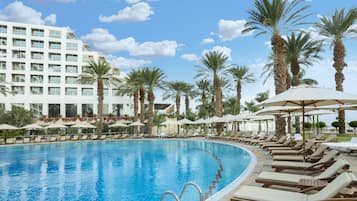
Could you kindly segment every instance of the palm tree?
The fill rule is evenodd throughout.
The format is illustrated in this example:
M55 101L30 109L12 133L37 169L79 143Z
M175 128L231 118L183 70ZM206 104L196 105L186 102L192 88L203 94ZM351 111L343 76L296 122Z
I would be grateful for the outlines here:
M162 122L163 123L165 121L166 117L166 115L157 113L158 112L155 112L153 118L153 125L157 127L157 134L161 133L160 132L160 128Z
M244 66L235 66L233 67L228 69L227 72L231 74L233 78L236 83L236 103L240 108L241 102L241 95L242 85L246 83L252 83L256 80L254 80L254 75L251 73L250 73L248 68ZM238 112L239 114L239 111Z
M187 119L187 116L190 112L191 111L190 108L190 99L192 99L196 97L197 96L197 92L198 91L194 90L194 85L186 83L185 89L184 89L183 93L185 97L185 115Z
M224 114L229 114L236 115L240 113L240 106L238 106L237 101L237 99L233 97L230 98L223 102L224 112Z
M283 92L287 89L287 72L286 65L285 44L280 32L283 31L287 31L291 28L289 26L295 27L301 24L301 20L308 16L303 13L308 9L308 6L300 6L301 0L271 0L273 1L265 0L254 0L254 9L248 11L249 19L245 26L247 27L242 31L245 33L252 31L258 31L257 36L271 32L271 41L274 63L274 71L275 93L279 94ZM283 118L277 118L276 123L276 129L277 135L285 135L285 122Z
M176 117L178 121L180 115L181 97L186 89L186 83L181 81L173 81L171 82L167 82L165 85L165 92L163 95L163 99L165 100L169 98L175 99L176 111Z
M148 116L148 135L152 135L153 122L154 106L155 97L154 92L155 88L161 87L164 81L164 76L165 78L164 72L159 68L155 67L152 69L148 68L150 67L146 67L142 69L142 73L143 79L147 93L148 103L149 101Z
M252 113L256 112L260 109L259 108L254 101L255 100L250 100L252 101L246 101L244 104L244 110L247 111L251 112Z
M198 81L197 80L196 85L197 86L199 93L198 91L201 100L201 104L199 107L200 115L201 113L203 117L207 117L209 113L209 105L207 100L208 98L209 91L211 87L211 85L210 81L203 79Z
M207 79L210 75L213 76L213 83L215 94L215 115L220 117L223 115L222 94L220 75L222 73L226 70L227 66L225 64L228 59L228 57L222 52L216 51L212 51L206 53L201 60L201 61L203 65L204 66L199 69L197 74L196 77Z
M259 103L260 103L268 99L269 99L269 95L270 93L268 89L267 91L258 93L259 94L256 94L255 100Z
M125 79L123 84L119 87L119 95L126 95L133 96L134 114L133 122L134 120L134 122L138 121L138 117L139 99L139 91L141 87L140 73L141 72L137 70L134 70L130 71ZM134 127L134 133L138 135L138 131L137 127Z
M103 93L104 89L104 85L108 87L111 86L117 86L120 82L119 77L118 79L119 73L118 69L113 68L106 62L104 58L99 58L97 62L93 60L89 60L89 67L87 71L83 73L79 76L79 81L82 83L97 83L97 92L98 102L97 109L98 107L97 118L97 125L96 134L100 136L103 126L103 105L104 95Z
M351 27L357 19L357 8L353 8L345 12L345 9L337 10L336 8L334 15L331 17L321 17L320 22L315 25L321 35L325 36L329 38L333 39L332 44L334 48L333 51L334 58L334 62L333 66L336 71L335 75L336 89L338 91L343 91L343 82L345 78L343 72L344 67L348 65L345 62L346 50L344 45L343 40L349 34L353 33L357 33L357 29ZM344 110L339 110L339 133L341 134L345 133L345 114Z

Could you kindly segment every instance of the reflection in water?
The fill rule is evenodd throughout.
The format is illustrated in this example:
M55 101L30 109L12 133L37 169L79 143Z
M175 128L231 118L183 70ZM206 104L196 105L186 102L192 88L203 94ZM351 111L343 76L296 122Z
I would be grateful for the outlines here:
M64 200L68 201L75 200L120 200L124 201L159 200L162 192L169 190L178 192L187 181L194 181L200 185L203 191L207 191L208 187L215 176L218 166L217 161L208 154L196 149L207 150L218 156L222 161L224 168L221 180L214 191L221 189L242 173L250 160L248 155L242 150L229 146L214 143L190 141L126 141L116 142L108 141L103 142L58 143L47 145L31 145L7 147L0 147L0 200ZM189 192L186 196L192 200L193 196Z

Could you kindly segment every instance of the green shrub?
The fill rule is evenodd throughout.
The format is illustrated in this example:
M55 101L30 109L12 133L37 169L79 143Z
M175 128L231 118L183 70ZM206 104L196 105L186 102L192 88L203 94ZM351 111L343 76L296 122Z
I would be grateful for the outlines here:
M332 125L336 130L339 126L339 122L337 121L335 121L331 123L331 127Z
M325 122L317 122L316 125L316 127L321 129L327 127L327 126Z
M312 127L312 123L308 122L305 122L304 124L304 128L309 129Z
M347 124L355 130L357 127L357 121L352 121Z

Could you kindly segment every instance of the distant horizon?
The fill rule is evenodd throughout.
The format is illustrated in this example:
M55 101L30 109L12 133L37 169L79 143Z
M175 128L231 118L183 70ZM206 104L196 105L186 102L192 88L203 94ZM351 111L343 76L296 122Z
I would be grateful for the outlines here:
M92 2L85 0L25 0L21 1L3 0L0 4L0 20L62 27L66 27L74 31L77 37L94 50L103 54L112 65L119 68L122 74L141 66L157 66L163 69L167 77L167 81L181 80L187 82L194 83L194 77L196 73L196 66L200 65L199 60L203 53L212 50L219 50L225 52L230 58L228 64L246 65L255 75L257 82L253 84L247 84L243 86L242 97L242 103L253 99L257 93L269 90L270 96L274 96L274 88L273 79L269 79L265 85L260 75L269 55L269 35L254 37L254 33L240 34L248 17L246 10L253 8L253 1L244 2L224 0L220 1L186 0L180 1L148 0L109 0L104 3L98 1ZM325 43L322 55L323 59L306 70L305 77L315 79L319 82L319 86L329 88L335 88L332 48L329 43ZM345 77L344 86L345 92L357 94L356 82L357 72L356 40L357 34L351 39L344 40L346 48L346 60L347 66L344 71ZM356 7L356 2L352 0L331 0L328 4L322 0L305 0L303 4L310 5L312 15L308 20L312 22L317 22L319 16L330 16L336 8L349 8ZM357 111L348 111L346 115L346 122L357 119ZM336 117L328 115L319 118L330 126L330 122L334 121ZM223 91L226 97L235 96L235 90ZM162 102L162 92L158 91L156 96L158 102ZM301 26L301 29L309 31L313 29L311 25ZM312 36L317 39L322 39L315 31ZM198 104L192 101L192 108ZM172 99L164 102L173 103Z

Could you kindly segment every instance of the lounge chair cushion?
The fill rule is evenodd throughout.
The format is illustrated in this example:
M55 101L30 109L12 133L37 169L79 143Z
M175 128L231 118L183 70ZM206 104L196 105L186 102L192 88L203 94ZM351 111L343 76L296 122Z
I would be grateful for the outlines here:
M259 180L270 181L275 183L276 182L284 184L296 185L299 183L300 179L313 179L313 177L312 176L293 174L282 173L274 172L263 172L259 174L256 179Z

